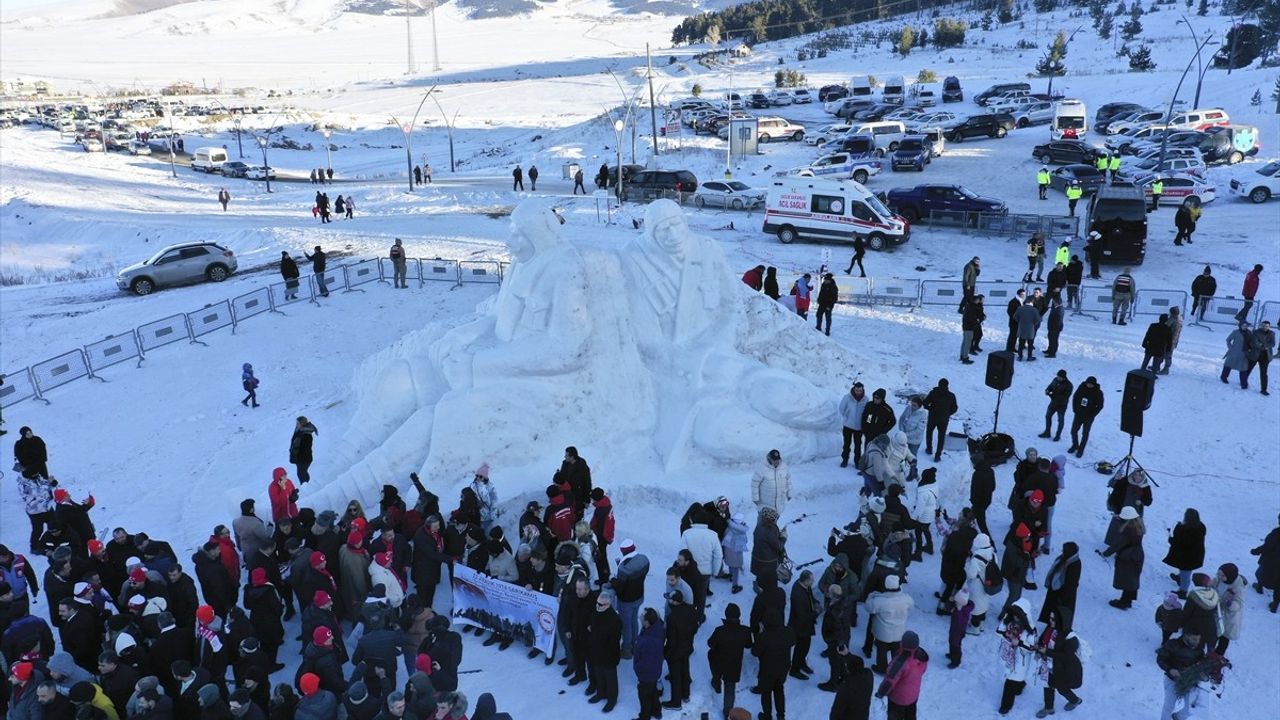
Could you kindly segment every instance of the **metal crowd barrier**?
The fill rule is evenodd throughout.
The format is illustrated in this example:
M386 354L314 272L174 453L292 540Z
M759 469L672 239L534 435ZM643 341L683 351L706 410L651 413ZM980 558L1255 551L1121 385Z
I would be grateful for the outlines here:
M141 367L143 359L141 346L135 330L130 330L126 333L109 336L102 340L88 344L84 348L88 363L94 377L104 381L98 374L101 370L116 364L130 360L136 360L137 367Z
M208 305L201 309L187 314L187 320L190 331L190 343L205 344L197 338L226 327L232 327L234 333L234 321L230 301L224 301Z
M1186 318L1188 292L1178 290L1140 289L1137 293L1132 306L1132 315L1158 315L1168 313L1171 307L1178 307L1181 315Z
M972 232L986 234L1030 237L1033 233L1040 233L1048 239L1060 237L1078 237L1080 218L1068 216L1007 213L985 213L957 210L931 210L928 215L920 218L918 222L934 227L960 227L965 233Z

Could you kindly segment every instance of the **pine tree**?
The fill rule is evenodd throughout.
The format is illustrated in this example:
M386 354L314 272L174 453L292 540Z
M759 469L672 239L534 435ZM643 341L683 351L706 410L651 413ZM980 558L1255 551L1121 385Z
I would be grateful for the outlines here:
M1059 76L1065 74L1066 70L1064 62L1067 52L1066 36L1064 32L1060 31L1049 49L1036 66L1036 71L1042 76Z
M1013 21L1015 17L1013 0L1001 0L998 15L998 19L1001 24L1007 24Z
M1272 91L1270 96L1272 100L1277 100L1275 101L1280 102L1280 76L1278 76L1276 80Z
M1197 16L1207 16L1209 8L1208 4L1208 0L1200 0L1199 6L1197 10Z
M1098 28L1098 33L1100 38L1104 40L1110 39L1113 31L1114 24L1113 19L1109 16L1105 16Z
M715 46L719 44L721 40L721 27L719 23L714 23L707 28L705 37L705 41L708 45Z
M1128 9L1124 1L1125 0L1121 0L1116 7L1114 13L1115 16L1119 16L1128 14Z
M1150 49L1146 44L1129 53L1129 64L1131 71L1136 71L1140 72L1154 69L1155 65L1151 58Z
M1139 5L1135 4L1134 9L1138 14L1131 13L1130 17L1121 28L1121 37L1126 40L1131 40L1143 32L1143 27L1138 17L1141 11Z
M993 26L993 19L991 13L988 11L982 16L980 24L981 29L985 31L990 31Z
M900 32L896 48L897 53L903 56L907 56L914 45L914 32L912 28L908 26L904 26Z

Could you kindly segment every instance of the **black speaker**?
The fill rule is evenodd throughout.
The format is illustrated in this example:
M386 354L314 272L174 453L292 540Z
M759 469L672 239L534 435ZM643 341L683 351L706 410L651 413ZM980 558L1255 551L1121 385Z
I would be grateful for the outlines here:
M1141 437L1143 433L1143 416L1146 410L1150 408L1156 383L1156 376L1154 372L1145 370L1131 370L1126 377L1123 392L1121 411L1121 428L1123 432Z
M997 351L988 353L985 383L990 388L1003 391L1009 388L1012 382L1014 366L1014 353L1005 351Z

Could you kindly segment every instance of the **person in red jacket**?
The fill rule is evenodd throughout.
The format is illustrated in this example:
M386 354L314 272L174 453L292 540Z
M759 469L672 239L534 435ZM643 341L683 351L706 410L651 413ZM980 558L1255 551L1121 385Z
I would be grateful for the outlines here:
M1260 284L1260 275L1264 268L1262 264L1255 264L1252 271L1246 274L1243 285L1242 293L1245 303L1235 318L1238 322L1247 320Z
M614 541L615 521L612 504L604 489L600 487L592 488L591 495L593 512L590 523L590 527L594 535L600 552L596 554L595 562L597 579L600 583L607 583L610 578L610 571L608 563L607 548Z
M742 277L742 282L750 287L755 291L759 292L763 286L764 274L766 269L764 265L757 265L757 266L745 272Z
M233 585L238 589L240 585L240 563L239 554L232 538L231 529L224 525L217 525L207 542L217 543L219 547L219 559L222 565L229 575Z
M273 480L269 487L272 522L277 523L283 518L296 518L299 512L296 502L298 494L293 482L287 475L287 471L282 467L276 467L273 471Z
M570 539L573 533L574 519L574 511L569 499L559 486L549 485L546 491L548 498L548 506L544 512L544 523L558 541L562 542Z
M920 694L922 678L927 669L928 655L926 651L919 647L919 638L914 631L906 631L903 635L898 649L889 664L875 697L888 698L887 720L914 720L916 716L916 704Z

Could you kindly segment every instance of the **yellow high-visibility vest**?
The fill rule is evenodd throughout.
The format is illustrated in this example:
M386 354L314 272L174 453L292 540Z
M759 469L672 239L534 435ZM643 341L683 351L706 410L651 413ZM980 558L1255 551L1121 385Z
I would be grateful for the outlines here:
M1050 184L1050 175L1048 171L1037 171L1037 180L1038 184L1042 185L1046 185Z
M1120 169L1121 159L1118 154L1113 156L1109 159L1108 166L1109 171L1117 171Z
M1068 186L1066 190L1066 197L1070 200L1077 200L1081 198L1083 193L1081 188L1078 186Z
M1162 194L1163 190L1163 184L1161 180L1156 180L1151 186L1151 190L1153 194L1157 195Z
M1106 171L1109 164L1109 160L1107 156L1099 156L1096 160L1095 166L1097 170L1102 171Z

